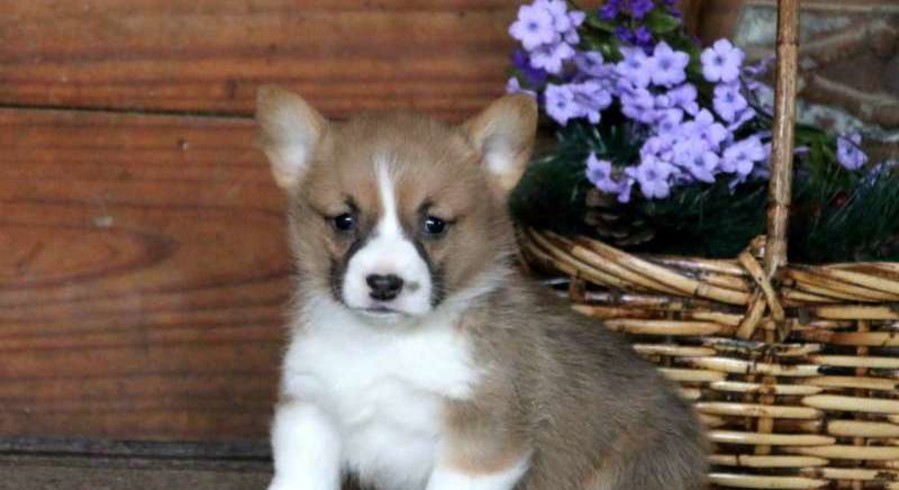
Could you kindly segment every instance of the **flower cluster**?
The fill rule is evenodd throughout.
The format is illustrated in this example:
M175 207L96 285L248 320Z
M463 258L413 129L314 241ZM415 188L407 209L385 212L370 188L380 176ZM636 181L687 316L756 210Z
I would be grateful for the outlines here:
M654 36L650 28L642 23L650 12L657 8L653 0L608 0L598 12L598 18L605 22L614 22L620 18L624 18L633 21L620 23L615 26L614 34L620 42L638 47L650 52L654 44ZM671 14L680 15L674 7L676 0L663 0L663 3Z
M770 133L759 120L760 112L768 109L757 104L757 95L771 90L757 79L768 65L744 66L744 52L724 38L702 51L682 30L676 31L657 21L681 22L671 0L610 0L596 12L585 13L571 8L562 0L537 0L521 7L509 33L522 44L512 60L517 76L510 78L507 89L511 92L527 92L536 96L547 116L563 127L574 123L598 126L607 112L615 116L610 124L619 124L638 145L638 159L630 153L610 151L606 144L592 149L585 161L587 179L602 192L616 195L620 202L629 202L636 187L644 199L665 199L676 186L725 180L732 187L753 178L768 178L767 163L770 153ZM867 157L858 149L858 136L838 139L837 158L849 170L863 166Z
M562 70L564 63L575 56L575 48L580 40L578 29L587 15L582 11L569 10L565 0L537 0L531 4L522 6L519 11L517 20L512 24L509 31L512 36L519 41L528 55L531 68L551 74L559 74Z

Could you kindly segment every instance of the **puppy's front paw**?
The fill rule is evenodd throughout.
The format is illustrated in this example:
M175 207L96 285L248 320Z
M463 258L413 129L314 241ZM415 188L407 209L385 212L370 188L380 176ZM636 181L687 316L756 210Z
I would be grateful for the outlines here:
M298 485L293 485L289 484L289 482L282 478L274 477L267 488L267 490L301 490Z
M275 476L267 488L267 490L340 490L340 484L339 480L335 480L333 484L325 481L302 478L281 477Z

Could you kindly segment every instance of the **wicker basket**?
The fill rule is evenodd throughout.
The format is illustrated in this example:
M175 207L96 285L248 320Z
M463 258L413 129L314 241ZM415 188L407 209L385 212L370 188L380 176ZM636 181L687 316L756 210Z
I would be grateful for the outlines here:
M520 235L522 253L527 263L568 277L551 283L572 300L577 311L605 320L606 327L629 334L637 351L659 365L663 373L680 384L683 396L692 401L707 427L714 449L710 479L715 487L799 489L818 488L899 489L899 281L899 263L857 263L810 266L786 264L786 231L790 197L796 64L798 0L779 1L777 87L767 237L756 238L736 260L636 256L587 238L568 238L545 232L524 229Z

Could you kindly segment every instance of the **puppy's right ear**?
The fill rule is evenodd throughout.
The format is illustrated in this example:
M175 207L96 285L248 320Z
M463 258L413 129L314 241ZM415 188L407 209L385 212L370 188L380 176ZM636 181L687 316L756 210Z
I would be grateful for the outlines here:
M267 85L259 88L257 94L256 119L260 127L259 145L270 161L273 175L278 186L285 190L294 188L299 182L308 165L318 143L327 128L327 120L299 96L280 87Z

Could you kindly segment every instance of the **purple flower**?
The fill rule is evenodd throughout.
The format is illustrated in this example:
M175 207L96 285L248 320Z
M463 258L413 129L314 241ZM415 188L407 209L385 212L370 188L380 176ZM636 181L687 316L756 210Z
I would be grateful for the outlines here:
M601 53L596 51L578 52L574 57L573 60L579 71L583 74L595 77L606 78L610 73L610 67L604 63L604 59Z
M751 175L753 178L766 180L770 179L770 173L769 162L772 144L770 142L763 144L764 159L756 165Z
M652 53L653 39L652 32L643 25L633 30L624 25L618 25L615 30L615 35L621 43L626 46L634 46L638 47L646 54Z
M517 77L513 76L508 79L506 87L506 92L510 94L518 94L516 93L526 94L536 98L537 96L536 92L532 90L526 89L522 87Z
M533 68L553 74L561 73L564 62L572 58L575 53L573 46L580 41L577 29L587 16L583 12L575 10L569 11L565 0L536 0L531 4L520 7L516 21L511 25L509 31L511 36L519 41L530 56L529 65Z
M673 150L676 140L672 133L662 133L648 138L641 147L640 154L642 160L657 159L663 161L670 161L673 156Z
M635 36L633 31L627 27L622 25L618 25L615 30L615 34L618 40L625 44L635 44Z
M602 20L607 21L611 21L615 19L621 9L621 0L608 0L599 10L599 15Z
M769 115L773 115L774 107L774 90L769 86L763 83L752 81L748 81L747 86L753 99L759 107L760 110Z
M586 13L575 10L569 11L565 0L536 0L532 5L540 7L549 12L552 17L554 26L557 31L565 42L573 45L579 43L579 36L577 32L577 28L586 19Z
M715 180L715 172L717 171L720 159L717 154L709 150L707 146L701 141L686 141L675 145L675 163L687 171L691 176L697 180L708 183L713 183Z
M730 173L735 173L742 177L748 176L753 170L756 163L766 160L767 156L765 149L758 137L751 136L743 140L738 141L725 148L720 164L723 171Z
M575 94L569 85L562 85L548 84L544 92L546 113L562 126L566 125L569 120L578 117L579 109L575 100Z
M899 160L893 159L889 159L880 162L871 168L863 180L863 185L870 186L874 184L888 172L891 172L899 168Z
M614 88L614 92L620 97L633 94L636 89L630 81L622 77L617 74L617 65L615 68L615 75L612 81Z
M708 183L713 183L715 180L714 174L718 167L720 159L718 155L710 151L706 151L695 156L692 164L687 166L687 171L698 180Z
M694 85L687 83L671 89L667 94L672 105L684 109L685 112L692 115L696 115L699 111L699 107L696 101L697 97L697 90Z
M560 43L553 45L541 45L531 52L531 63L534 68L542 69L551 74L560 74L564 62L572 58L575 54L574 49L569 45L565 43Z
M653 108L657 113L663 111L673 108L670 98L665 94L659 94L654 96L654 104Z
M868 159L867 155L860 149L861 137L860 133L854 133L844 136L837 137L837 158L839 163L845 168L849 170L857 170L866 164Z
M569 19L572 27L565 33L564 37L565 41L573 45L575 45L580 42L580 38L577 29L584 21L586 18L586 13L572 9L568 14Z
M560 40L560 34L556 27L554 17L551 11L535 2L531 5L524 5L519 8L517 19L510 27L509 32L511 36L521 42L525 49L531 51L541 45L555 43Z
M701 56L703 74L706 80L710 82L719 82L730 83L736 81L740 74L740 69L744 58L744 54L742 50L733 46L727 39L722 39L715 42L713 46L704 50Z
M668 180L674 171L672 166L655 159L647 159L642 161L639 165L626 169L626 173L633 178L639 183L641 192L645 197L650 199L659 198L666 198L670 192L670 184Z
M642 20L648 12L649 12L654 8L654 4L652 0L630 0L630 10L633 17L638 20Z
M626 203L631 201L631 192L634 188L634 181L633 177L625 175L618 182L618 202L622 203Z
M621 178L619 182L619 186L617 200L621 203L628 203L631 198L632 189L635 182L633 178L626 175Z
M588 157L586 163L586 175L588 180L596 187L605 193L617 195L617 200L622 203L629 202L634 179L628 176L623 176L618 180L613 179L613 168L611 162L598 159L596 155L591 153Z
M680 109L672 108L657 112L655 124L656 132L662 134L675 132L679 129L684 117L684 112Z
M766 56L754 64L745 66L743 69L745 74L752 78L759 78L768 73L776 60L776 56L774 54Z
M654 60L646 55L641 49L634 48L623 47L619 49L625 58L616 65L616 72L622 77L630 82L634 86L638 88L644 88L648 86L651 80L654 69Z
M645 49L652 47L653 38L651 30L645 26L641 26L633 31L634 36L634 40L637 45Z
M703 109L694 117L694 120L683 123L682 132L690 137L697 136L706 142L711 148L717 148L731 135L722 124L716 122L709 110Z
M513 52L512 59L512 64L521 74L525 76L528 85L535 86L542 85L546 80L548 76L547 72L541 69L534 68L531 64L530 58L527 52L522 49L517 49Z
M588 180L596 187L600 190L606 193L612 193L617 194L620 190L620 183L615 181L612 176L612 163L606 160L599 160L596 155L591 153L588 157L586 163L587 167L586 174Z
M651 74L652 83L659 86L671 87L686 80L686 74L685 70L690 60L688 53L673 50L666 42L662 41L656 45L653 54L653 70Z
M594 124L600 123L601 111L607 108L612 102L612 95L605 86L594 80L589 80L584 82L561 85L548 84L545 93L545 104L547 113L561 125L565 125L569 120L577 118L584 117Z
M748 107L748 103L741 93L739 84L720 84L715 87L714 91L713 106L717 114L726 122L734 122L739 114Z
M638 88L628 92L622 93L620 98L622 107L622 111L624 115L637 121L649 124L655 121L656 117L655 104L655 100L652 94L645 88Z
M599 123L601 117L600 112L610 106L612 102L612 96L606 88L598 82L592 81L587 81L582 83L570 85L574 95L575 101L578 107L578 116L587 118L593 124Z
M728 131L732 132L737 130L744 124L754 119L757 115L755 110L750 106L736 114L734 121L727 126Z

